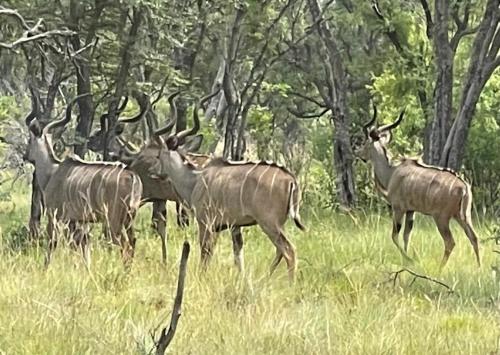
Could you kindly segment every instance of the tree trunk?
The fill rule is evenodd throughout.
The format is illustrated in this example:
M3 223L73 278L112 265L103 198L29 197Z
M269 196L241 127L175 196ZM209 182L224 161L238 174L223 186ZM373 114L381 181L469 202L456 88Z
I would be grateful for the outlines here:
M76 143L74 147L74 153L83 158L87 150L87 143L92 127L94 111L94 105L92 95L87 95L78 100L79 112L79 118L75 132L75 139ZM87 53L90 49L84 51L74 58L73 62L76 69L77 83L77 95L87 94L91 94L91 67L90 69L91 58ZM74 52L81 50L80 36L77 34L81 31L80 24L83 8L77 0L71 0L70 5L69 27L78 33L71 37L71 42ZM104 2L97 1L93 15L92 22L86 37L86 41L85 45L89 45L94 40L100 16L104 8Z
M323 63L327 74L326 78L328 89L327 107L332 111L332 120L334 128L333 145L333 159L335 170L337 176L336 187L338 198L342 207L349 209L354 205L356 201L355 184L353 166L353 154L350 139L350 133L351 121L347 111L346 96L347 91L346 78L346 74L337 45L329 28L325 21L316 21L322 16L318 0L308 0L309 8L318 33L325 51L323 58Z
M115 91L110 100L108 108L108 114L107 118L108 122L107 129L105 132L103 159L105 161L109 160L108 143L113 139L116 122L118 118L117 115L117 111L120 99L126 93L126 85L129 73L134 46L138 36L138 30L141 23L143 10L139 7L134 7L129 31L124 40L120 52L121 62L117 70L115 87ZM122 19L124 24L128 16L128 10L123 13Z
M500 58L498 54L500 47L500 30L499 26L500 14L500 8L498 0L488 0L484 13L471 49L470 61L467 76L463 86L461 100L458 112L446 141L441 158L440 165L457 170L460 168L465 150L469 130L477 102L484 87L489 79L500 64Z
M434 118L431 124L430 129L428 160L427 163L432 164L439 164L442 152L451 126L452 116L453 84L453 66L454 54L451 48L448 33L448 26L450 15L449 4L449 0L436 0L435 4L434 47L437 73L435 91L435 101Z

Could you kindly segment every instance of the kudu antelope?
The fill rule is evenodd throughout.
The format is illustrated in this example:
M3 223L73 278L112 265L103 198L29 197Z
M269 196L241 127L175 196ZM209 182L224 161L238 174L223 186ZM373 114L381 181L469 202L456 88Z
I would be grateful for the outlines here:
M143 203L149 202L153 203L152 225L160 237L162 245L162 260L165 264L167 257L166 234L166 224L167 210L165 205L166 201L172 201L180 204L181 201L178 195L170 183L153 178L150 172L157 156L160 148L156 140L152 140L146 143L138 152L130 149L125 141L120 138L120 134L123 132L123 124L128 123L134 123L138 121L144 116L145 110L143 110L137 115L129 119L120 119L116 126L115 139L109 142L108 150L113 157L130 167L130 169L138 174L141 179L143 187L143 192L142 199ZM188 142L184 142L181 148L187 155L191 157L192 162L199 166L203 165L211 158L207 155L189 153L190 151L198 150L202 140L202 135L197 135ZM171 108L171 119L168 125L155 131L155 135L162 135L170 132L177 120L177 111L175 103L176 98L180 92L176 92L167 97ZM101 129L93 133L89 142L89 149L98 152L102 152L103 148L103 140L105 123L103 115L101 118ZM187 224L181 217L182 213L187 218L182 207L177 208L179 226ZM122 105L122 112L125 105Z
M92 222L101 221L107 226L113 242L121 246L124 261L129 261L133 256L135 244L135 239L132 224L141 201L142 189L142 184L139 177L120 163L84 162L72 156L61 161L56 158L52 148L52 141L50 131L55 128L66 125L71 120L71 110L78 97L69 104L64 118L50 123L42 129L37 119L39 98L32 92L32 112L26 117L26 123L29 128L29 141L25 158L35 166L35 176L42 190L44 203L48 219L47 230L49 240L46 261L47 267L50 262L52 254L57 245L56 222L85 224ZM85 251L88 246L82 245L88 263L88 255Z
M299 215L300 189L294 175L285 168L270 162L256 161L229 162L222 159L212 159L204 168L196 168L178 149L185 138L197 132L200 126L197 110L205 98L193 109L194 127L172 135L164 142L157 136L158 144L162 144L157 159L156 172L160 178L168 178L184 202L193 209L198 223L202 267L206 267L211 258L216 241L216 233L228 228L248 226L258 224L276 246L276 255L271 265L272 274L283 257L286 262L290 279L294 280L294 273L296 269L296 250L285 235L283 228L288 216L292 218L298 228L304 230ZM236 243L233 235L233 248L238 263L242 264L242 238Z
M449 225L450 218L454 218L464 230L474 250L478 265L480 265L480 258L477 237L472 225L471 215L472 195L470 185L451 170L425 165L414 159L405 158L399 165L391 164L386 148L391 139L391 130L397 127L403 119L404 110L395 122L379 127L376 124L377 111L375 105L373 117L363 128L366 140L364 144L357 152L358 156L365 161L370 161L373 167L376 187L392 207L393 215L392 241L406 258L413 222L414 212L420 212L433 217L444 242L444 253L441 264L441 268L445 266L455 244ZM404 244L404 249L399 245L398 237L402 224L402 218L406 214L405 226L403 234Z

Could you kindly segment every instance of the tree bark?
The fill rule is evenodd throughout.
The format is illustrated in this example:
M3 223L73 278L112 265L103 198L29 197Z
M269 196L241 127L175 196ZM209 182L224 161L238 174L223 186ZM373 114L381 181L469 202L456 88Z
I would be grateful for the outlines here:
M120 99L126 92L126 86L134 48L138 35L138 31L141 24L143 9L140 7L134 7L131 21L131 25L127 35L122 44L120 52L121 62L117 70L116 76L115 91L110 100L109 107L108 105L107 128L108 128L105 132L103 160L109 160L109 153L107 148L108 142L113 139L116 122L118 118L117 115L117 111ZM128 16L128 9L123 14L123 22L124 24Z
M435 0L434 41L434 50L436 65L436 77L434 111L434 118L430 126L429 150L426 162L430 164L439 164L440 158L451 126L452 118L453 82L453 67L454 53L451 48L448 33L448 29L450 14L449 5L449 0Z
M333 140L333 161L337 177L336 180L336 188L339 200L342 207L349 209L356 203L355 183L354 176L353 163L354 159L350 139L350 131L351 121L347 109L347 99L346 72L342 62L340 52L326 21L316 21L322 16L321 9L317 0L308 0L309 8L318 33L325 52L323 56L323 62L326 74L326 80L328 88L328 96L325 101L332 114L332 121L334 133Z
M466 79L463 86L460 105L456 117L446 141L440 161L440 165L457 170L460 168L465 149L470 126L474 115L477 102L484 87L493 73L500 65L500 58L498 54L500 47L500 28L499 24L500 16L500 6L498 0L488 0L480 25L472 46L468 71Z
M244 6L240 6L236 10L232 24L228 27L226 37L224 59L224 74L222 84L224 95L227 104L226 111L226 118L223 154L224 158L230 158L237 160L243 158L235 151L237 143L237 122L239 118L239 113L241 104L241 100L234 83L233 74L234 64L238 51L242 21L246 13Z
M75 138L74 153L83 158L87 150L87 143L92 127L94 112L93 95L87 95L78 100L79 112L79 118L75 132ZM90 56L84 51L75 57L73 61L76 70L77 84L77 95L91 94L91 70L90 66L91 60ZM77 0L70 0L70 6L69 25L76 33L70 40L74 51L77 52L82 49L80 37L80 21L83 15L82 12L83 9ZM96 1L95 7L91 24L85 40L85 46L89 45L94 40L97 28L98 22L104 8L104 2Z

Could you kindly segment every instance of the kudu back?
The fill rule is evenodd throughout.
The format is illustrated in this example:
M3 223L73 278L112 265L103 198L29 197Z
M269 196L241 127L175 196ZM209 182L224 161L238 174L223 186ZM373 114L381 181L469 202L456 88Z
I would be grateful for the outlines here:
M480 265L480 258L477 237L472 224L471 214L472 202L472 194L470 185L453 171L438 167L426 165L414 159L405 158L399 165L392 164L387 153L386 145L391 141L391 130L400 124L404 116L404 110L395 122L381 127L376 127L376 119L377 111L374 105L374 116L363 128L366 140L363 147L356 152L365 161L370 161L373 167L375 182L377 188L392 207L393 215L393 229L392 236L393 242L406 258L413 223L414 211L433 216L444 243L444 252L441 267L445 266L455 244L449 225L450 219L455 219L465 232L472 245L478 265ZM403 234L404 244L404 250L399 244L398 237L402 224L402 218L406 214L405 226Z

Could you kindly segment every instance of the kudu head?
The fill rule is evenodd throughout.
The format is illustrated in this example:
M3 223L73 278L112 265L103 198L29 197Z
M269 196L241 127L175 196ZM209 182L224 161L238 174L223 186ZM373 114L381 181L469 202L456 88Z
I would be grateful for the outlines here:
M193 109L193 127L192 127L171 135L164 141L160 136L166 132L165 128L159 130L155 132L155 140L159 147L156 164L153 165L150 171L152 174L160 178L164 179L168 177L170 171L174 171L185 164L186 160L184 154L188 144L188 140L192 137L198 137L199 142L195 143L196 144L201 145L202 135L195 136L200 127L200 123L198 111L203 104L218 94L219 90L216 91L200 99ZM175 121L171 120L166 127L173 127Z
M34 164L40 156L41 154L45 154L47 151L52 152L52 142L51 131L55 128L65 126L71 119L71 114L72 108L78 99L89 94L77 95L67 106L64 118L49 123L43 129L39 120L40 114L39 105L40 107L40 98L30 86L32 106L32 109L24 121L28 127L29 133L29 139L27 149L23 158L28 161Z
M392 123L378 127L377 122L377 108L373 103L373 116L371 120L363 126L364 138L364 142L355 149L355 155L366 162L376 156L382 154L386 155L386 145L391 141L392 137L391 130L397 127L401 122L404 116L405 110L402 111L396 121Z

